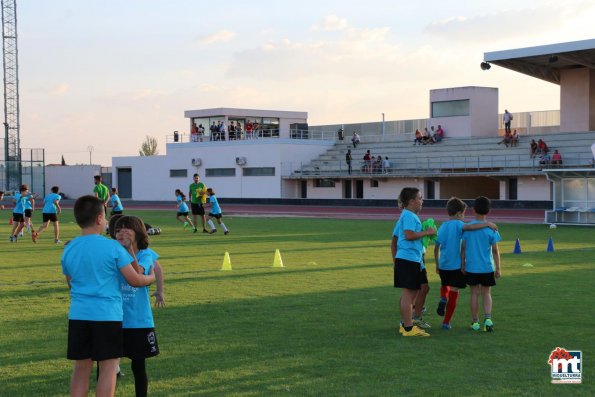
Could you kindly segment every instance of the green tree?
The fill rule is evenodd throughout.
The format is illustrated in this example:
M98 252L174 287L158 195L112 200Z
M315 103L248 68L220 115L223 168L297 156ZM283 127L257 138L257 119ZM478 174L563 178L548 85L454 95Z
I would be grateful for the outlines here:
M158 143L156 138L148 136L147 135L145 139L143 142L139 151L139 155L142 156L150 156L157 155L158 153Z

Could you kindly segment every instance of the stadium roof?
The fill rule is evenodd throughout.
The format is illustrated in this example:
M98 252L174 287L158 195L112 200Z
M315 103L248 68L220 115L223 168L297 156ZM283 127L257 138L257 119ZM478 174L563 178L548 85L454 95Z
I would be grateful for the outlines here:
M484 53L484 62L502 67L556 84L560 84L560 71L564 69L569 69L584 68L595 69L595 39L579 41L507 50Z

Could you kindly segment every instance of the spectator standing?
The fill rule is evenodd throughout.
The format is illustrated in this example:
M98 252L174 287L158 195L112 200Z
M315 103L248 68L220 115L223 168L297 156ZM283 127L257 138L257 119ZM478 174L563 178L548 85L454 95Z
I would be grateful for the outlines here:
M544 141L541 139L539 139L537 143L538 147L537 149L537 153L543 155L543 154L547 154L549 152L549 148L545 141Z
M360 137L354 130L353 135L351 140L354 148L355 149L357 145L358 144L360 143Z
M518 146L519 136L516 129L513 132L511 142L511 147L515 147Z
M388 156L385 156L385 160L384 158L382 165L384 175L389 173L391 168L391 164L389 160Z
M253 139L253 125L251 121L249 120L248 120L245 126L246 132L246 139Z
M364 162L364 171L370 174L371 170L372 163L370 150L367 150L363 158Z
M503 120L505 128L505 132L511 132L511 122L513 119L513 115L509 113L507 109L506 109L504 114L503 116Z
M349 148L346 154L345 160L347 164L348 168L348 174L351 175L352 173L352 156L351 151Z
M198 128L195 122L193 122L191 128L191 141L194 142L198 142Z

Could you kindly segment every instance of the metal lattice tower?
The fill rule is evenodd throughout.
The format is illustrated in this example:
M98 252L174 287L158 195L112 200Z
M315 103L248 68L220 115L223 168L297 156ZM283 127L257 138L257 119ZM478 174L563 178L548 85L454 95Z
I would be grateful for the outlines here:
M16 0L1 0L2 14L3 42L4 98L4 111L5 143L4 158L6 166L6 190L17 190L21 180L20 169L20 135L19 112L19 90L18 67L17 28Z

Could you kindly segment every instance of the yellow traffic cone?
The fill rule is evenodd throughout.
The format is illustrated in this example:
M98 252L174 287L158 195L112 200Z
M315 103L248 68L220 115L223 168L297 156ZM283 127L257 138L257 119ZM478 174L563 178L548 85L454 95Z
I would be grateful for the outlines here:
M231 264L230 257L228 252L225 252L225 253L221 269L221 271L231 271L232 269Z
M283 263L279 249L276 249L274 259L273 266L271 267L278 268L282 268L284 267Z

